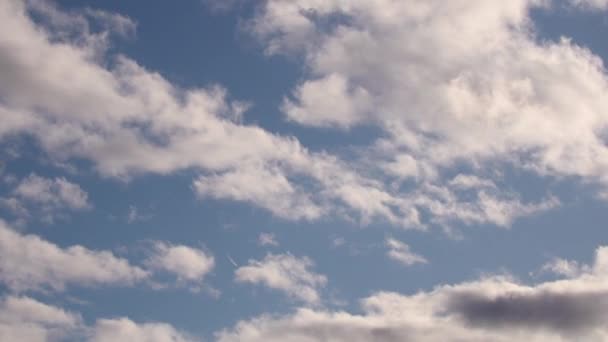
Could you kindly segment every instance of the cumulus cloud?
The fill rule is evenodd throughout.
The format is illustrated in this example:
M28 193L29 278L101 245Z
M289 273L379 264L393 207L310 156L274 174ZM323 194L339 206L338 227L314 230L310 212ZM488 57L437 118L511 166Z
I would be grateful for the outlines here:
M88 195L76 184L69 182L64 178L48 179L32 174L23 180L16 188L14 194L26 200L48 204L60 205L75 209L83 209L89 207L88 200Z
M510 131L490 120L487 133L480 134L475 123L497 91L478 97L469 83L492 83L494 78L478 80L484 73L471 73L470 78L459 71L471 65L456 62L475 60L462 52L479 50L489 56L488 61L512 59L494 57L486 45L497 39L528 36L511 32L504 27L521 27L526 20L524 0L507 5L488 4L445 7L450 13L437 16L455 18L447 28L430 19L431 32L463 32L463 38L456 40L433 35L423 40L424 30L405 29L381 13L405 14L406 22L415 26L425 15L429 18L436 13L417 1L411 7L393 2L356 1L342 8L335 2L266 1L258 4L264 8L249 27L275 51L304 50L315 76L298 87L283 106L288 118L301 124L334 125L345 128L364 122L379 122L389 137L371 147L382 160L345 161L329 152L311 152L295 138L282 136L237 120L248 106L231 99L226 90L214 84L204 88L185 89L171 83L157 73L143 68L130 58L110 54L111 34L135 30L135 24L127 18L93 10L64 12L47 2L10 0L0 3L0 66L3 76L0 88L2 126L0 130L0 142L15 136L30 136L56 163L69 163L74 159L87 160L102 177L129 178L145 173L168 174L189 168L201 174L192 184L199 197L249 202L287 220L315 220L331 214L365 224L377 218L398 226L419 228L461 220L466 224L490 223L504 226L520 216L547 209L542 203L522 203L516 196L482 193L470 204L462 197L452 195L453 204L424 189L411 193L390 185L397 172L413 173L424 182L441 166L481 147L485 153L495 146L521 146L510 142L500 145L508 137L520 137L517 123ZM557 57L580 63L560 72L594 78L587 83L594 100L576 109L588 109L580 119L583 131L602 99L597 95L602 77L591 54L566 43L553 46ZM442 87L430 87L462 74L451 91L472 92L468 114L456 117ZM411 89L422 89L447 116L433 133L427 129L437 117L420 112L429 105ZM498 84L514 91L495 109L508 117L512 96L527 102L526 83L524 79L518 88L507 79ZM327 31L316 26L318 20L335 14L353 18L339 29ZM387 51L362 62L353 51L372 51ZM547 57L545 48L530 44L541 59ZM488 14L487 28L473 19ZM522 109L520 117L536 108L536 102ZM542 141L564 141L554 136L559 129ZM432 50L432 58L417 58L411 58ZM529 68L516 73L504 72L505 76L524 75ZM572 152L587 162L591 168L591 158ZM397 41L413 41L407 49ZM561 154L554 153L544 159L559 159ZM413 113L402 120L403 108ZM503 70L491 65L481 70ZM29 14L35 10L38 20L34 21ZM405 148L410 151L410 158L403 157ZM482 138L497 137L491 144ZM408 7L419 12L407 15ZM519 53L520 46L507 52ZM425 89L438 89L439 95ZM439 187L443 184L422 184Z
M400 241L393 238L388 238L386 241L386 245L388 248L387 256L392 259L406 266L410 266L416 264L425 264L429 261L424 257L415 253L410 250L410 246Z
M530 285L523 284L508 276L493 276L454 285L441 285L430 291L407 295L383 292L377 293L361 301L363 313L359 314L302 308L293 313L282 316L265 315L246 321L242 321L232 328L216 333L217 340L222 342L235 341L306 341L310 340L355 341L500 341L526 340L531 341L569 341L573 340L604 341L608 336L608 325L605 318L608 313L608 248L602 247L597 250L594 264L586 267L585 271L574 277Z
M204 278L215 268L215 259L213 255L200 249L195 248L182 245L173 245L163 242L155 242L152 253L145 262L149 269L157 271L166 272L176 276L179 284L184 284L189 286L194 290L200 290Z
M82 323L81 317L78 315L53 306L44 304L28 297L5 297L0 300L0 340L7 341L40 342L61 340L79 327Z
M68 285L89 286L114 285L131 285L148 277L149 273L141 268L130 264L127 260L116 256L109 251L101 251L93 250L77 245L64 248L43 239L35 235L24 235L13 230L4 222L0 220L0 282L11 290L19 292L29 290L46 290L63 291Z
M127 318L98 319L93 326L86 326L79 314L67 311L58 307L45 304L28 297L17 297L9 296L0 299L0 341L40 342L76 340L95 342L182 342L196 341L196 339L168 324L155 322L137 323Z
M283 292L292 298L311 304L320 304L320 298L318 289L326 285L327 279L324 275L318 274L311 270L314 266L312 260L307 257L298 258L290 254L268 254L263 260L250 260L246 266L239 267L235 272L235 280L240 283L246 283L259 284L275 290Z
M201 177L194 182L194 187L199 196L242 201L252 203L264 208L281 217L297 219L317 219L323 214L323 209L313 202L303 189L298 189L277 169L270 170L264 167L247 167L217 175Z
M35 214L43 221L51 223L58 217L64 215L64 210L82 211L92 207L88 200L88 193L77 184L70 182L63 177L51 178L42 177L35 174L31 174L23 179L16 186L9 197L2 198L0 203L14 214L22 219L26 219Z
M184 332L179 331L169 324L163 323L137 323L127 318L116 318L114 319L102 319L98 320L92 330L92 336L88 341L95 342L147 342L151 341L158 342L191 342L196 340Z
M258 9L245 27L264 44L267 53L302 57L307 76L284 102L282 109L289 120L313 127L330 127L345 130L355 126L376 126L384 132L371 149L368 158L387 176L400 180L412 178L420 185L446 186L442 175L467 165L478 173L499 168L519 168L540 177L579 178L607 186L608 152L605 139L608 123L604 108L608 106L608 80L600 58L587 49L565 39L555 42L538 40L530 13L534 8L550 9L554 2L538 0L518 0L509 2L420 0L394 1L350 1L271 0L258 3ZM505 198L499 206L480 197L476 214L494 205L500 213L486 211L483 221L505 226L520 214L530 214L524 207ZM570 1L579 6L605 7L605 1ZM472 179L461 179L454 186L474 185Z
M559 258L555 258L541 267L541 271L545 272L549 272L559 276L570 277L576 277L582 274L590 272L588 265L581 265L576 261L568 260Z

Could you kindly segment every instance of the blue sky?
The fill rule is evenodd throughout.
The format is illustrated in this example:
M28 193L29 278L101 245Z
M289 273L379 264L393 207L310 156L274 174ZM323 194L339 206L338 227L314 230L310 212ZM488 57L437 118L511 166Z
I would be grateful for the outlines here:
M477 0L349 0L251 0L162 2L6 0L0 7L0 340L41 341L450 341L539 341L608 341L608 247L605 223L608 219L608 73L603 65L608 58L606 0L517 0L506 3Z

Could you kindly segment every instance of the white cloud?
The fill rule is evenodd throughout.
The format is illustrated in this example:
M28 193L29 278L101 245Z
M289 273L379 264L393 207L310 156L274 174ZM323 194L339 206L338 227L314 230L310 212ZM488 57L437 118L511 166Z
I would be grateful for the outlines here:
M5 341L36 342L41 342L62 340L82 323L80 316L56 307L47 305L27 297L5 297L0 300L0 340Z
M404 169L396 166L385 176L377 173L373 168L391 164L389 160L373 160L372 167L356 160L347 163L328 153L311 153L293 138L273 134L258 127L239 123L235 118L241 115L246 106L228 99L226 91L216 86L200 89L182 89L124 56L108 56L108 32L121 18L61 11L45 3L39 11L42 18L35 23L28 15L23 2L12 0L0 4L0 57L4 82L0 83L0 97L7 99L0 108L4 123L0 130L0 139L19 134L31 135L56 163L69 162L75 158L85 158L104 176L127 178L143 173L166 174L185 169L195 169L202 174L192 185L200 197L244 201L263 208L282 218L314 220L327 215L337 215L366 224L375 219L384 219L398 226L419 228L462 218L458 215L439 216L450 211L438 198L417 198L386 186L388 177ZM370 117L365 109L370 103L381 112L384 107L377 107L377 90L372 91L364 81L357 86L346 72L330 72L318 72L323 84L330 84L336 96L331 96L333 104L319 104L314 83L295 92L295 98L285 102L285 107L299 123L306 119L307 106L317 106L314 113L317 124L335 122L343 128ZM302 17L298 2L267 1L267 5L283 15L256 26L259 33L273 34L273 24L285 28L284 35L307 36L315 32L314 24L306 17ZM534 204L511 203L510 199L496 198L501 203L514 209L502 211L502 216L474 213L476 220L466 219L466 224L489 223L507 226L511 220L535 210ZM422 163L419 155L437 156L441 154L413 149L408 172L426 179L437 163L432 160ZM376 145L380 156L391 155L401 161L394 138ZM438 217L432 222L421 222L420 210L428 210ZM318 15L332 14L335 3L327 2L318 9ZM364 2L353 2L353 15L367 9ZM456 203L474 210L486 210L479 204ZM321 43L326 37L318 31L311 41ZM396 125L390 136L407 136L394 132L404 125ZM390 64L372 59L369 66ZM297 48L303 41L296 39L292 41ZM391 58L392 53L372 54ZM99 25L90 25L86 20L94 20ZM367 68L361 68L362 73L369 73ZM325 118L331 112L338 115Z
M70 341L74 340L96 342L186 342L198 340L168 324L155 322L137 323L127 318L98 319L93 326L86 326L79 315L54 306L48 305L28 297L13 297L9 296L0 299L0 340L5 341L33 342Z
M387 253L388 257L404 265L409 266L416 264L424 264L428 263L428 260L422 256L412 252L407 244L393 238L388 238L386 241L386 245L389 249Z
M65 206L74 209L84 209L89 207L88 198L88 194L77 185L68 181L64 178L48 179L32 174L21 181L14 191L15 195L25 200L60 206Z
M559 258L555 258L541 267L541 271L546 272L550 272L556 275L573 278L580 276L582 274L588 273L591 271L587 265L581 265L576 261L567 260Z
M441 285L430 291L409 295L381 292L362 300L362 313L356 314L343 311L336 312L303 308L294 313L281 316L264 315L250 320L240 322L232 328L216 333L217 341L224 342L280 341L284 342L328 340L335 341L477 341L492 342L521 340L542 342L582 340L589 341L605 341L608 337L608 324L605 319L608 312L608 248L602 247L597 250L595 263L576 277L532 285L525 285L507 276L494 276L454 285Z
M263 166L251 167L244 166L233 171L211 176L203 176L194 182L194 187L199 196L203 197L224 198L252 203L268 210L280 217L296 219L317 219L323 214L323 209L313 202L303 189L297 189L278 168L269 169Z
M281 291L293 298L311 304L319 304L320 300L318 289L324 286L327 282L327 278L323 275L315 273L311 269L315 264L307 257L298 258L290 254L269 254L262 260L249 260L248 265L240 267L235 271L235 281L242 283L248 283L264 285L269 288Z
M10 0L0 5L0 57L4 81L0 85L0 97L8 99L0 108L4 123L0 130L0 138L22 134L32 136L56 162L68 162L76 157L90 160L97 171L104 176L128 178L143 173L166 174L191 167L203 173L193 186L201 196L250 202L286 219L315 219L326 213L325 199L343 197L335 187L348 181L360 191L375 190L364 184L365 180L349 171L330 155L310 153L295 139L270 133L256 126L243 125L234 120L245 108L242 104L228 100L226 91L216 86L200 89L182 89L170 83L157 73L146 70L125 56L105 56L104 44L109 44L103 33L94 33L82 23L83 18L72 12L59 28L55 25L40 26L28 17L22 1ZM54 9L42 11L41 15L61 16L61 12ZM293 177L311 184L303 188L294 182ZM53 37L55 32L69 29L70 34ZM360 208L355 206L352 213L357 214ZM1 34L13 33L3 39Z
M183 90L171 84L158 74L146 70L124 56L113 58L99 51L99 45L110 42L94 40L100 35L104 36L105 30L97 34L83 28L77 12L68 14L52 9L53 15L68 16L64 25L74 32L66 37L49 37L59 30L56 25L39 26L27 15L26 7L22 1L11 0L3 2L0 9L3 37L0 41L0 56L5 77L0 85L0 95L7 100L0 109L5 123L0 130L0 137L22 133L32 135L55 160L81 158L92 161L99 173L106 176L128 177L145 171L164 174L191 167L209 170L222 171L238 167L238 162L247 160L262 161L287 158L294 148L299 149L298 143L269 133L257 127L240 125L230 119L244 110L242 104L227 101L225 90L214 86L204 89ZM49 11L42 11L43 20ZM198 153L194 150L204 150L208 153ZM96 18L103 23L105 18Z
M293 55L304 61L307 78L298 85L283 107L286 117L303 125L336 127L340 129L368 125L378 126L384 133L368 154L369 165L376 166L389 177L417 179L418 184L443 187L449 181L437 177L464 165L481 174L499 168L523 169L540 177L579 178L608 186L608 150L605 139L608 123L604 108L608 107L608 81L600 57L568 40L538 42L530 12L540 7L550 10L553 1L521 0L502 2L478 0L434 1L411 0L399 1L373 0L340 1L288 0L270 0L258 3L258 11L245 27L266 45L266 52ZM507 226L516 216L529 214L527 206L507 200L497 206L480 197L474 215L486 222ZM385 212L381 216L396 221L391 215L403 218L405 213ZM584 1L596 7L603 7L605 1ZM462 178L452 185L463 186ZM405 194L390 194L398 198Z
M278 246L279 244L277 240L275 235L271 233L267 233L263 232L258 235L258 244L261 246Z
M358 116L363 115L366 111L370 110L371 102L370 96L365 89L361 88L353 89L348 89L347 81L340 75L336 74L332 74L322 79L314 80L304 84L295 91L294 97L299 100L297 104L289 100L284 100L283 109L289 119L298 122L305 122L310 125L317 126L329 126L333 125L346 128L350 127L359 120Z
M169 324L163 323L142 323L138 324L127 318L117 318L115 319L102 319L98 320L93 328L93 332L90 341L93 342L184 342L195 341L194 338L183 332L179 331Z
M63 291L67 285L89 286L112 285L131 285L148 277L148 272L136 266L131 265L127 260L117 257L108 251L101 251L91 250L79 245L63 248L41 238L35 235L23 235L9 228L4 222L0 220L0 281L10 289L14 291L39 290L48 290Z
M204 278L215 268L215 260L214 256L200 249L190 247L182 245L173 245L163 242L155 242L153 250L151 254L147 259L145 263L150 269L169 273L177 276L178 283L186 284L194 290L200 290Z
M458 189L465 189L488 188L496 188L496 184L491 180L487 179L483 179L477 176L473 175L459 174L448 183L452 186Z
M438 67L443 57L470 61L457 53L479 50L488 54L484 44L506 37L504 25L521 26L526 16L522 0L503 5L482 3L478 10L468 13L474 6L447 6L445 16L454 18L452 24L463 28L443 27L434 20L427 20L438 28L427 30L409 30L398 26L393 15L404 12L404 6L391 2L357 1L339 6L337 2L266 1L266 14L251 27L261 36L271 35L270 50L280 51L285 44L296 50L305 48L314 78L297 89L284 106L293 121L317 125L336 124L344 129L365 121L380 121L391 139L374 145L383 160L345 162L328 152L310 152L295 139L271 133L257 126L245 125L238 120L246 106L230 99L225 90L215 85L200 89L183 89L125 56L108 55L111 33L134 30L135 24L126 18L89 10L65 13L44 2L25 3L15 0L0 3L0 71L4 77L0 87L2 126L0 130L0 140L19 135L31 136L55 163L68 163L75 159L87 159L101 176L127 178L144 173L168 174L188 168L201 173L192 185L200 197L244 201L265 209L277 216L291 220L314 220L331 214L366 224L376 218L398 226L420 228L463 218L459 211L447 206L465 207L465 224L491 223L506 226L516 217L538 211L535 203L522 203L512 196L494 195L491 202L468 203L454 196L455 203L446 203L430 194L409 194L387 185L396 172L414 173L420 181L427 181L438 164L447 164L445 146L455 149L452 160L471 150L465 143L475 142L486 149L500 143L487 144L471 126L478 120L474 118L459 125L451 115L428 136L429 144L421 144L420 132L435 116L420 114L404 121L394 108L425 109L427 103L413 95L411 89L426 89L436 78L426 76L427 84L415 83L420 73L437 72L437 83L452 74ZM340 13L351 16L359 29L346 26L337 31L323 32L304 12L319 18ZM427 32L462 32L464 39L420 39ZM402 140L410 134L411 157L405 171L399 157L404 148ZM575 52L570 59L576 61L589 54L565 45L554 49ZM431 17L426 5L414 1L409 8ZM372 54L369 61L358 60L361 51L385 50L383 54ZM399 51L403 44L392 44L412 37L411 51ZM432 57L410 64L412 57L432 50ZM490 126L498 132L488 132L486 136L504 137L502 127ZM391 172L377 172L376 167L385 171L392 162L388 156L397 158ZM432 212L432 219L425 223L420 211ZM601 98L595 97L584 108L593 109ZM433 97L433 104L447 102L446 96ZM413 72L412 78L401 79L404 68ZM418 17L405 15L406 23L417 23ZM330 86L332 96L322 97L325 85ZM33 21L28 10L36 10L40 19ZM601 77L591 66L587 74ZM489 17L482 26L477 17ZM458 48L455 41L472 46ZM547 141L562 141L552 135ZM439 43L447 43L446 49L438 48ZM366 36L377 39L377 47ZM350 75L352 70L360 70L360 74ZM580 69L571 72L581 77ZM329 104L319 101L332 98ZM417 126L407 126L413 120Z
M58 217L64 216L64 211L69 210L81 211L91 208L88 198L88 193L77 184L72 183L62 177L53 178L44 178L32 173L27 177L21 180L13 190L10 197L0 199L2 205L8 208L15 215L25 219L35 215L43 221L51 223Z

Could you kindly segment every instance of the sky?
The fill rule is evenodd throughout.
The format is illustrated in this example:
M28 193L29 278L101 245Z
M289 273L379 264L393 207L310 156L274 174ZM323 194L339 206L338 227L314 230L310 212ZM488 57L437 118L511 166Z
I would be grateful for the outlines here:
M0 341L91 341L95 342L270 341L608 341L608 332L608 170L608 0L202 0L129 2L116 0L2 0L0 10Z

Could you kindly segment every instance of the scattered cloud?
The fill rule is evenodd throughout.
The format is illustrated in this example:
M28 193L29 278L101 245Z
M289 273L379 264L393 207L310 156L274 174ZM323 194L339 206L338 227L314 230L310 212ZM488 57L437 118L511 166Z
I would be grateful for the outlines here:
M319 340L346 341L488 341L494 342L519 340L538 341L569 341L573 340L604 341L608 336L608 325L605 318L608 313L608 288L606 280L608 276L608 248L602 247L597 250L594 264L575 277L531 285L525 285L508 276L492 276L465 283L438 286L430 291L407 295L395 293L379 292L361 301L363 313L357 314L341 311L336 312L306 308L298 309L295 313L278 316L266 315L238 323L232 328L216 333L219 342L288 341Z
M386 245L388 248L387 256L392 259L406 266L410 266L416 264L425 264L429 261L424 257L420 255L414 253L410 250L410 246L400 241L393 238L388 238L386 241Z
M201 198L209 197L221 199L228 199L247 202L257 205L270 211L277 216L292 219L317 219L323 214L322 208L315 204L304 189L297 189L279 169L274 168L270 170L265 167L247 167L217 175L201 177L194 182L194 188Z
M309 258L305 257L299 258L289 254L268 254L262 261L250 260L246 266L239 267L235 272L235 280L240 283L260 284L269 288L283 292L292 298L310 304L319 304L321 299L318 290L326 285L327 279L324 275L318 274L310 269L315 265Z
M40 342L76 340L94 342L189 342L198 340L186 333L180 331L168 324L155 322L137 323L127 318L98 319L93 326L87 326L79 314L67 311L61 308L45 304L28 297L21 297L7 296L0 299L0 340L7 341Z
M56 307L44 304L28 297L16 297L8 296L0 299L0 340L7 341L40 342L62 340L69 335L82 324L82 320L80 316Z
M77 184L72 183L62 177L54 178L45 178L32 173L17 184L9 197L1 198L0 204L11 211L14 215L24 220L29 219L34 215L42 221L49 223L53 223L56 218L64 216L66 211L80 211L89 209L93 206L89 203L88 197L88 193Z
M607 186L608 154L604 136L608 123L604 111L608 103L608 81L601 59L590 51L566 39L554 42L538 40L531 15L532 10L552 11L552 1L518 0L505 3L459 0L448 6L442 1L344 1L270 0L257 3L257 9L244 27L265 46L266 53L303 57L305 77L285 100L282 109L287 119L306 126L335 128L347 132L354 127L376 126L384 132L371 148L363 148L368 160L366 173L379 172L384 183L392 182L424 192L424 187L451 188L461 191L466 187L478 193L478 199L468 201L466 196L454 196L455 205L465 208L465 217L443 206L440 199L421 193L416 197L382 188L377 194L369 190L361 193L372 201L378 199L374 214L402 225L422 225L410 211L430 211L435 223L447 225L446 221L456 219L472 224L490 223L507 227L517 217L531 214L552 201L550 192L540 203L521 203L516 193L503 184L490 172L498 168L519 169L533 177L582 180ZM464 168L474 170L475 175L457 177L451 181L445 175ZM605 0L580 1L572 0L574 4L603 8ZM366 215L365 208L357 207L354 194L340 198ZM360 51L384 51L376 54L361 54ZM494 200L486 196L491 191L498 195ZM410 200L399 203L403 196Z
M172 245L165 242L155 242L151 254L147 259L145 263L150 270L165 272L176 276L178 284L183 284L195 291L200 291L204 278L215 268L215 260L214 256L204 250L182 245Z
M115 285L122 286L130 286L149 277L149 273L142 268L132 265L125 259L117 257L110 251L102 251L93 250L77 245L64 248L43 239L35 235L24 235L12 229L4 222L0 220L0 282L13 291L20 292L28 290L46 290L63 291L68 285L89 286Z
M249 28L276 53L303 49L315 77L301 84L283 106L289 119L304 125L335 125L344 128L371 121L384 128L386 138L377 141L364 158L346 161L328 151L311 152L293 137L279 135L238 120L249 106L231 99L227 91L218 85L185 90L123 55L112 55L110 36L135 30L135 23L123 17L97 11L63 11L46 2L9 0L0 4L0 49L4 81L0 86L2 126L0 130L0 142L15 136L29 136L56 163L68 164L75 160L87 160L100 176L125 179L148 173L164 175L187 169L198 172L192 187L199 197L247 202L286 220L317 220L330 215L365 224L381 219L399 227L424 229L431 225L445 225L454 220L468 225L489 223L507 227L513 220L554 206L546 205L550 197L526 204L506 190L489 195L487 189L479 189L477 198L453 195L449 203L428 188L446 188L445 181L431 177L455 160L507 155L507 147L520 150L539 147L537 156L544 164L527 162L537 168L561 170L553 160L568 159L569 165L581 165L570 174L590 174L594 162L584 154L567 154L582 159L580 164L565 155L566 148L586 144L603 154L588 134L564 139L555 136L562 124L588 131L597 108L605 108L600 91L602 77L591 54L566 43L552 47L561 62L573 64L572 69L558 69L591 88L582 95L573 84L562 82L556 68L548 67L550 77L558 89L542 98L526 91L526 82L536 86L540 77L525 81L526 71L545 69L528 67L537 54L541 61L549 55L548 48L535 46L522 31L509 29L525 27L528 3L520 0L508 5L478 3L447 7L443 16L415 2L419 17L406 11L407 5L357 1L341 7L334 0L325 4L277 0L265 1ZM560 89L590 100L574 107L587 113L572 124L552 119L568 107L549 102ZM515 73L491 65L458 78L459 71L470 69L468 51L479 51L490 60L514 61ZM401 26L383 13L404 13L405 23L432 25L423 31L437 33L403 51L392 41L415 40L420 33ZM498 39L508 40L514 37L531 45L532 56L521 56L522 46L504 51L485 46ZM529 117L546 118L547 139L536 142L542 134L528 135L523 128ZM337 15L353 18L334 31L322 28L307 13L315 13L315 18ZM393 184L396 179L407 180L394 172L418 176L417 191L411 192ZM364 62L355 51L376 49L387 51ZM457 47L453 38L440 36L440 32L464 32ZM479 115L493 113L484 129L476 129ZM487 13L489 30L474 25L480 15ZM525 105L521 114L513 114L514 101L521 98ZM445 30L434 16L455 18ZM548 103L547 115L533 115L536 107ZM457 114L463 105L470 107L471 116ZM562 142L548 154L547 141ZM431 101L414 90L427 89ZM478 94L476 89L494 89L490 94ZM447 96L459 90L471 96ZM426 122L441 117L442 126ZM519 74L523 82L508 83ZM470 99L467 103L454 104L455 99ZM519 138L520 145L506 140ZM367 36L378 41L373 47ZM442 42L451 48L436 48ZM431 58L413 58L428 53ZM37 12L37 21L28 14ZM436 130L423 133L427 126ZM333 96L320 96L330 91Z
M541 272L549 272L559 276L574 278L586 273L590 273L589 266L585 265L580 265L577 261L573 261L559 258L555 258L541 267Z
M169 324L163 323L142 323L138 324L127 318L116 318L112 319L102 319L98 320L92 330L91 342L146 342L150 341L159 342L192 342L198 340L190 336L186 333L179 331Z

